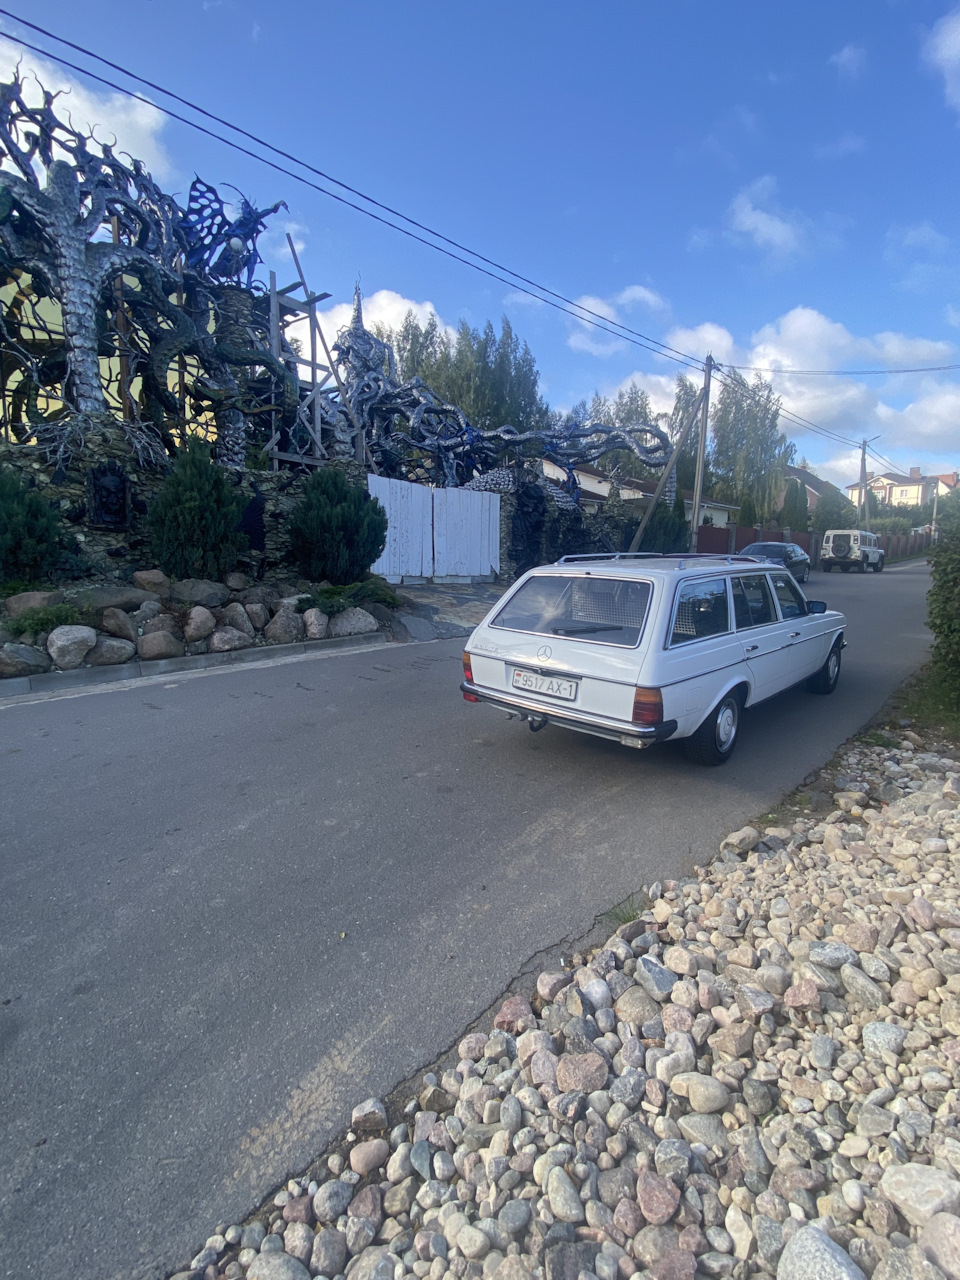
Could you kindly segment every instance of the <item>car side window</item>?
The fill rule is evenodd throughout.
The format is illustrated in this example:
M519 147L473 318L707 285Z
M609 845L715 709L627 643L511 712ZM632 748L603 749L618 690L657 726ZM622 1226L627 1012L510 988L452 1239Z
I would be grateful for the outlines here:
M694 640L727 632L730 628L726 583L725 578L691 581L682 585L678 596L670 642L672 646L684 644Z
M771 623L776 619L772 598L765 574L733 578L735 616L738 630Z
M805 603L791 576L784 574L771 574L771 581L780 607L781 615L784 620L805 616L806 612Z

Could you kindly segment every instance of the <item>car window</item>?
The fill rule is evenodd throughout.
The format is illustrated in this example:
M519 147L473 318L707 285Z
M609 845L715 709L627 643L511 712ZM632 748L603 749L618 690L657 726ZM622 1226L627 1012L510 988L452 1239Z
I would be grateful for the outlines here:
M739 577L732 580L736 624L738 630L773 622L775 618L772 596L765 575Z
M780 608L782 619L789 619L806 615L805 603L791 576L784 574L776 573L771 575L771 580Z
M593 577L566 577L558 575L545 575L529 578L506 603L490 624L494 627L557 636L564 636L632 648L639 642L652 585L645 581L627 581Z
M691 581L682 585L678 596L670 643L677 646L693 640L724 633L730 630L726 582L724 578Z

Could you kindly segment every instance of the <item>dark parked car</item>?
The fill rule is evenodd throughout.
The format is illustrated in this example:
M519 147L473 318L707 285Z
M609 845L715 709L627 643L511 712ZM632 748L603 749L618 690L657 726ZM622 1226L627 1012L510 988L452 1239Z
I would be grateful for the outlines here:
M745 547L740 554L762 557L782 564L789 569L795 578L802 583L806 582L809 576L811 564L809 556L799 545L791 543L757 542Z

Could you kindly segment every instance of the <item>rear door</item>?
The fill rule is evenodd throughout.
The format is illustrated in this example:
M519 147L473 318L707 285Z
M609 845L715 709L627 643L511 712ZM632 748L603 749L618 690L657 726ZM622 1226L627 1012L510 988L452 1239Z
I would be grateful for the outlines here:
M769 697L795 682L792 674L795 657L790 650L795 638L790 636L791 625L779 617L768 574L758 573L739 575L731 579L737 635L753 680L755 702ZM789 577L784 571L777 576Z

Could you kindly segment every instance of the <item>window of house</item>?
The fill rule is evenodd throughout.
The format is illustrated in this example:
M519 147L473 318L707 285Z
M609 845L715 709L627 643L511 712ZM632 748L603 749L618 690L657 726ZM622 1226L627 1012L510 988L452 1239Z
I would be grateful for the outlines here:
M901 499L906 499L908 496L908 489L901 487L899 495Z
M672 646L684 644L697 639L724 633L730 630L726 582L724 578L690 581L682 585L678 596L670 642Z

